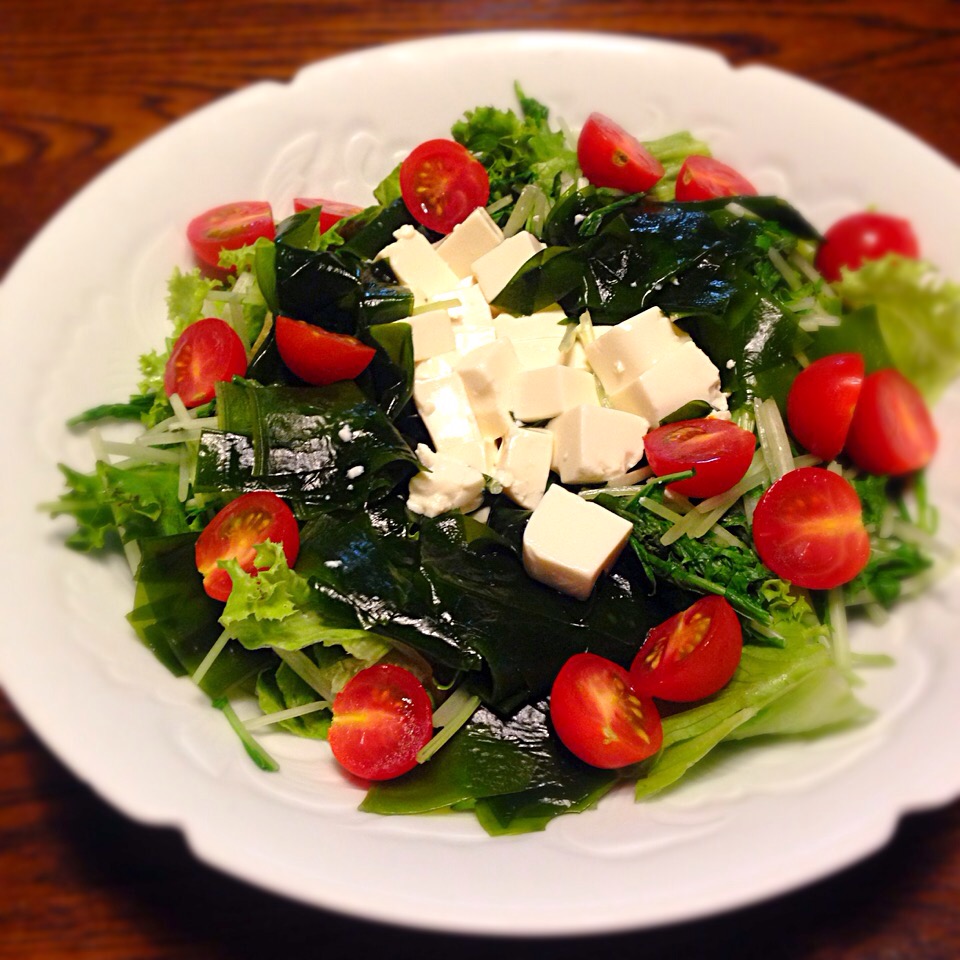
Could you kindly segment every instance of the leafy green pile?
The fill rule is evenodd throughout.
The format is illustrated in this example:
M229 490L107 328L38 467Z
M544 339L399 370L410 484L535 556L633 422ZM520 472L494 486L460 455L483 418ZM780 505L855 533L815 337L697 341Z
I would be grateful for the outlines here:
M49 511L77 520L68 546L93 551L124 546L134 561L136 588L130 625L169 670L192 676L237 726L226 697L251 696L291 734L325 738L333 695L358 669L387 658L424 675L437 702L453 691L481 703L433 757L404 778L372 787L361 808L384 814L470 809L492 835L541 829L556 815L586 809L621 780L635 781L638 798L669 787L719 744L750 738L826 730L865 719L848 674L831 654L825 605L772 576L752 550L747 510L737 505L706 536L668 541L671 522L649 507L664 500L657 483L620 496L590 491L598 503L631 519L631 547L585 603L561 595L525 576L519 542L527 516L490 484L488 524L454 513L427 520L406 510L406 482L418 466L413 450L426 434L411 401L413 362L409 324L412 296L375 257L399 226L414 222L398 196L394 170L375 191L378 202L321 236L315 211L294 216L278 226L277 238L229 255L237 275L221 282L176 270L168 299L172 331L165 350L143 358L141 391L127 403L102 406L76 417L77 424L132 417L148 428L141 454L119 466L100 463L87 475L63 466L68 492ZM748 417L752 401L772 397L781 403L804 358L851 350L863 353L870 369L895 362L909 372L932 369L935 391L960 369L957 287L930 284L916 264L883 262L846 275L835 292L807 268L817 233L792 207L774 197L680 205L672 201L672 178L685 155L706 149L687 133L651 144L669 170L655 195L630 197L580 184L575 153L544 107L518 90L520 113L480 106L455 124L452 133L488 167L496 216L508 221L531 186L542 195L536 227L550 246L527 264L497 299L499 308L522 315L559 302L571 319L609 325L656 304L679 320L719 368L736 415ZM547 698L553 677L570 654L589 649L627 666L648 629L705 592L724 594L741 614L749 641L735 679L715 697L665 718L663 751L637 768L612 773L590 768L569 754L551 733ZM263 545L256 577L228 564L234 587L225 607L206 596L193 559L197 533L223 503L251 488L275 490L290 503L302 525L300 555L293 570L275 545ZM875 478L857 480L873 547L870 564L845 595L865 607L887 607L930 568L930 558L910 529L930 530L929 510L913 518L898 487ZM215 404L180 423L162 390L162 369L176 333L211 310L228 317L253 353L246 377L220 386ZM278 312L358 337L377 349L371 368L355 383L312 388L296 380L279 360L269 316ZM150 438L184 428L178 455ZM245 732L245 745L266 769L272 766Z

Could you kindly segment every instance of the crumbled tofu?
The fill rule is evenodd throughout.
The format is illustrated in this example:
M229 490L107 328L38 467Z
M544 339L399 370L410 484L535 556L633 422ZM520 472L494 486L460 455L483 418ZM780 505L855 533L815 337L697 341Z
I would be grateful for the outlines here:
M459 279L439 255L425 236L406 224L394 233L395 242L387 246L377 255L377 259L386 259L399 281L413 291L415 304L419 305L436 298L438 294L455 287Z
M483 473L441 452L435 452L421 443L417 448L417 455L424 468L410 480L407 507L413 512L430 518L457 509L468 513L481 507L484 485Z
M603 482L624 474L642 459L644 451L644 437L649 429L649 422L642 417L622 411L593 405L581 405L565 412L551 422L548 428L555 438L552 466L564 483L578 484Z
M497 439L509 432L513 425L513 420L510 414L511 390L514 378L520 370L515 347L510 339L501 339L479 346L464 355L456 368L464 387L482 435L488 439Z
M407 322L411 327L415 362L419 362L441 354L448 353L457 349L452 322L447 311L442 308L412 315L401 322Z
M691 340L664 354L652 367L618 391L610 395L610 402L615 408L633 413L645 418L654 426L661 420L692 401L703 400L718 410L725 410L727 406L726 396L721 392L719 370Z
M449 355L440 355L418 365L414 375L413 395L416 406L436 448L441 450L448 446L468 444L473 442L482 443L483 439L463 384L458 374L451 367Z
M523 563L528 574L534 579L582 601L588 598L601 574L609 570L617 560L633 529L629 521L554 484L546 492L527 523L523 538Z
M594 378L588 371L557 365L530 370L523 370L516 376L513 398L513 412L516 419L527 422L552 419L567 410L581 404L600 405Z
M464 221L454 227L451 233L440 242L436 249L441 257L459 278L473 277L472 264L500 244L504 239L502 231L483 207L478 207L467 216Z
M516 428L504 439L499 451L495 477L508 497L520 506L532 510L539 504L546 488L552 461L554 442L552 434L545 430L532 428Z
M505 240L473 263L473 272L488 302L492 302L517 272L528 260L545 247L534 235L526 231L521 231Z
M653 307L627 320L608 328L606 333L585 348L587 360L608 394L616 393L649 369L665 355L685 343L691 342L689 336L678 329L657 307Z

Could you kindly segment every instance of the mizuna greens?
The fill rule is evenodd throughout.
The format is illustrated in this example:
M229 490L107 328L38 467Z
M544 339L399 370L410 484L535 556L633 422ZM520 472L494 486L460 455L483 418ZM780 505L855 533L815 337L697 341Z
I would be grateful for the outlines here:
M303 737L326 738L334 694L364 667L384 661L403 665L423 679L434 699L437 734L412 773L371 787L360 809L383 814L470 810L491 835L542 829L556 815L584 810L624 779L645 799L672 785L719 743L775 735L825 732L869 718L855 694L855 668L864 662L847 646L846 617L862 610L878 618L904 594L922 589L945 560L932 543L936 515L926 502L922 476L907 481L863 475L840 463L857 487L871 541L871 559L855 581L823 594L798 590L766 569L751 545L751 518L758 496L781 472L812 460L770 433L796 374L812 359L843 351L862 353L869 371L894 364L936 395L960 367L960 288L932 277L928 265L892 257L848 272L831 288L811 265L819 234L788 202L770 196L677 203L672 188L683 158L708 148L686 132L646 144L667 170L651 193L628 195L583 182L573 146L542 105L518 91L520 112L480 106L453 124L452 136L482 162L490 177L489 212L508 233L526 228L546 243L494 300L499 310L522 316L558 304L567 316L570 342L655 305L671 316L719 368L734 420L759 434L759 449L745 479L729 494L696 505L665 492L665 481L640 475L578 492L633 524L629 547L585 602L565 596L526 576L520 542L530 513L509 500L494 477L487 478L482 515L419 516L406 508L407 485L419 467L416 446L429 438L412 398L414 363L410 324L414 297L377 255L403 226L421 229L400 197L396 170L377 188L373 205L320 234L316 208L279 223L276 236L222 257L238 271L223 281L177 268L169 284L170 335L163 350L140 359L142 383L128 403L108 404L80 414L71 422L91 429L98 464L87 474L63 465L67 491L48 511L76 520L67 546L84 551L125 549L136 581L129 622L143 643L176 675L191 676L239 730L254 760L273 768L254 731L271 725ZM610 772L579 762L551 733L548 699L551 682L568 657L588 649L627 667L648 629L705 594L724 595L740 615L747 642L735 678L719 694L665 717L663 749L641 765ZM292 570L276 544L261 545L255 575L227 563L234 587L225 606L205 594L193 555L197 536L217 510L242 492L272 490L288 502L300 524L301 550ZM248 347L248 373L218 387L215 401L191 412L163 390L163 365L179 332L211 314L226 319ZM279 313L357 338L377 351L358 381L310 387L293 376L279 357L272 320ZM105 440L100 427L118 418L141 422L144 432L132 445ZM255 700L264 716L242 725L231 703ZM683 409L675 418L703 415L704 409Z

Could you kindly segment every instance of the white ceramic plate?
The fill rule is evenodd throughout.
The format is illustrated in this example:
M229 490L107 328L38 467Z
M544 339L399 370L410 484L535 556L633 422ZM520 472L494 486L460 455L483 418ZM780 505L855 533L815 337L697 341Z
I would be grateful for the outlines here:
M960 698L960 653L948 631L960 597L956 578L896 615L884 629L858 631L857 648L893 652L897 667L868 673L863 697L880 710L878 719L865 729L811 742L778 744L739 753L656 802L634 805L628 791L607 798L596 812L558 819L542 834L491 840L468 817L380 818L355 812L360 795L325 758L325 746L275 734L263 739L283 768L271 776L254 768L223 721L187 680L175 680L135 641L123 618L132 596L125 564L75 555L62 547L63 528L37 513L35 504L60 492L55 463L90 464L88 442L63 428L67 415L106 399L124 399L135 385L137 354L163 342L165 281L174 263L189 264L183 226L197 211L232 199L267 198L283 216L295 194L319 194L361 203L397 158L426 137L445 135L464 109L484 103L513 107L513 80L575 128L591 110L605 111L646 139L688 127L767 192L783 193L820 225L872 202L913 219L929 257L960 278L954 226L960 219L960 177L953 165L884 120L802 81L759 66L734 70L714 54L666 43L566 33L500 33L431 40L368 51L311 65L289 85L260 83L178 122L109 169L61 212L24 254L0 291L4 346L0 387L5 418L3 630L0 636L0 674L7 692L39 735L80 776L123 812L142 821L179 826L200 858L236 876L303 901L374 919L455 931L543 934L607 931L693 918L776 894L840 868L883 844L904 812L947 802L960 794L960 757L950 736ZM958 432L944 419L943 451L933 480L950 522L960 498Z

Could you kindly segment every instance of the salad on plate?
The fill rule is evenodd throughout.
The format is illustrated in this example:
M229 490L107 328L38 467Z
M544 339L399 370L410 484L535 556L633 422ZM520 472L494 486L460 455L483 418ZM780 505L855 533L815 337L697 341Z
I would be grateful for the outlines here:
M66 543L82 551L124 550L135 582L129 625L169 671L190 677L224 714L257 764L277 769L259 734L270 729L328 741L332 757L364 790L360 808L377 814L467 811L493 836L542 829L557 815L586 810L619 784L645 799L674 786L720 743L819 735L871 721L856 692L860 670L884 668L885 656L859 654L847 635L850 617L883 620L891 606L927 588L953 559L935 537L937 516L923 479L938 444L930 407L960 368L960 289L929 266L908 220L872 209L842 219L822 235L784 199L764 195L688 131L645 143L608 116L591 113L575 136L517 87L518 111L479 106L454 123L450 137L422 142L385 176L365 208L339 198L291 197L294 213L278 221L269 203L247 199L199 213L186 230L197 264L175 268L168 287L170 333L163 347L141 358L137 394L78 414L71 423L89 431L97 464L90 473L62 465L67 491L47 509L77 521Z

